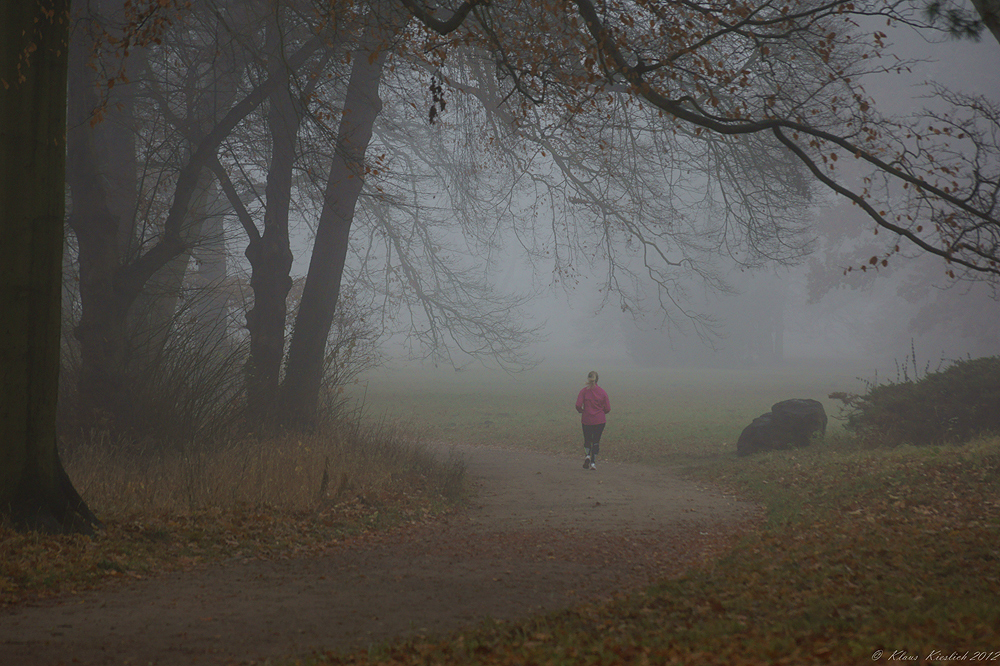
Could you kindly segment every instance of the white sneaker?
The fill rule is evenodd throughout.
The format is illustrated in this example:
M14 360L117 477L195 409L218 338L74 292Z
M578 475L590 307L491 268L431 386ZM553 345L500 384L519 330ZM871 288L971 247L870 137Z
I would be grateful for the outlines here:
M589 456L585 457L583 465L584 469L591 469L592 465L591 460Z
M590 469L596 471L597 467L596 468L596 463L592 462L590 466Z

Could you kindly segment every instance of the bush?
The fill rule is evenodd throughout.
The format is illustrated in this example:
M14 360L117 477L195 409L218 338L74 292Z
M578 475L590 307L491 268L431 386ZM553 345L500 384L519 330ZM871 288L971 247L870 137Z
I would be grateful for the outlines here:
M864 396L835 393L829 397L843 401L847 415L847 428L854 433L866 444L880 446L894 446L902 444L931 445L966 442L979 434L1000 433L1000 356L957 361L944 370L926 373L922 378L887 384L871 384Z

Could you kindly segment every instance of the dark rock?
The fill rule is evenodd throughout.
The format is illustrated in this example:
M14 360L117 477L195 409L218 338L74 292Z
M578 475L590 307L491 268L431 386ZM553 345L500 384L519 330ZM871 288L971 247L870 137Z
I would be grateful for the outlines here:
M768 450L772 447L772 413L768 412L759 417L755 418L751 424L744 428L737 442L737 455L744 456L763 451Z
M757 418L742 431L737 443L737 455L744 456L759 452L808 446L814 437L825 435L828 419L822 404L816 400L806 399L791 399L774 404L771 411Z
M772 406L773 423L775 428L781 432L780 437L788 442L791 446L800 447L808 446L814 435L824 436L828 422L824 407L819 401L808 399L792 399L777 403Z

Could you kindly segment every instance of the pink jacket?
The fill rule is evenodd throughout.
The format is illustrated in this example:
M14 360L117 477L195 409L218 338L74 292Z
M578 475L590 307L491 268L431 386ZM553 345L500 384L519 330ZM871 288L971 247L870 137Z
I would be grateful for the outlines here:
M576 404L576 410L582 414L582 423L586 425L593 425L607 422L605 415L611 411L610 399L607 393L599 386L595 385L593 388L585 387L579 392Z

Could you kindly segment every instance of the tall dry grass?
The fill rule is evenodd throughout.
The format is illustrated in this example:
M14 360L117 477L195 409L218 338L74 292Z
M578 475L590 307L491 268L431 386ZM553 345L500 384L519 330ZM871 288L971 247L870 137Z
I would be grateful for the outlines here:
M289 433L264 439L244 438L186 451L167 449L124 453L113 442L97 440L77 447L67 454L65 464L72 480L93 510L102 518L123 519L136 515L250 508L266 508L284 512L310 511L351 497L373 502L400 492L418 494L447 503L456 501L461 495L465 470L462 462L454 456L437 457L411 428L391 424L354 422L311 434Z
M441 456L420 442L419 432L394 424L354 420L307 435L284 435L265 438L236 438L196 448L157 447L141 450L106 435L91 438L63 454L69 477L105 526L92 536L20 533L0 522L0 607L32 599L86 589L123 575L141 577L223 561L323 554L326 549L369 532L422 521L453 507L463 493L464 465L456 456Z

